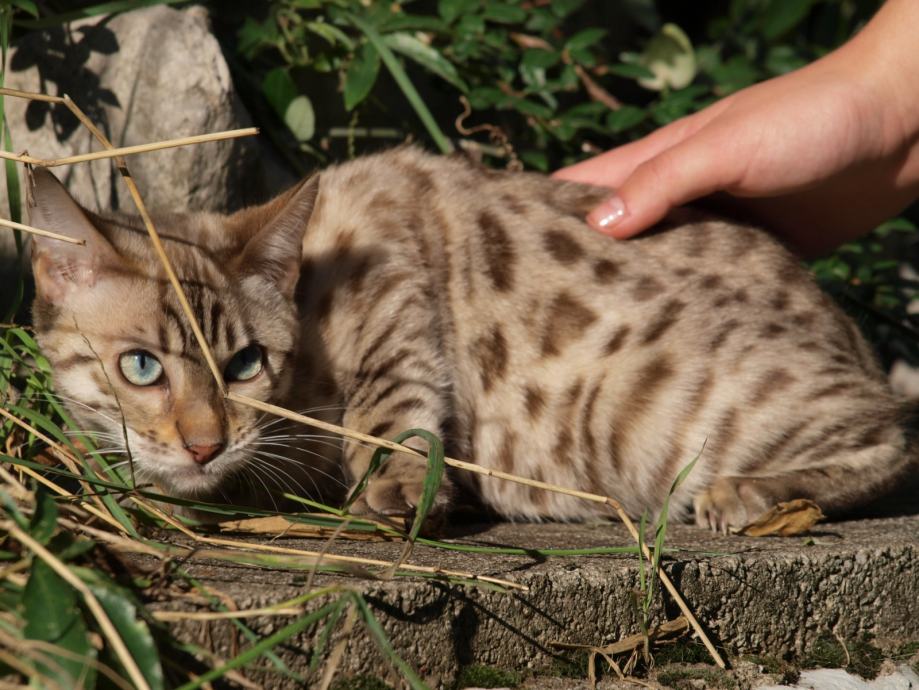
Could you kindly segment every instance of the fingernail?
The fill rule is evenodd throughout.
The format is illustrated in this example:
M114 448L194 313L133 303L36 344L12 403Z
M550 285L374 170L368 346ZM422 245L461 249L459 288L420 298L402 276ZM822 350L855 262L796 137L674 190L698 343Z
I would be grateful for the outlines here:
M611 228L620 222L628 213L625 205L622 199L615 195L593 210L587 217L588 223L594 227L601 230L606 230Z

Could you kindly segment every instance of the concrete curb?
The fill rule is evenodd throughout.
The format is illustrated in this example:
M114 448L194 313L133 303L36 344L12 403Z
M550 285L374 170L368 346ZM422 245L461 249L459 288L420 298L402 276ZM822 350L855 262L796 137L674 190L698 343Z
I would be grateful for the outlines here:
M880 648L919 638L919 516L825 524L808 537L755 539L712 535L688 526L672 526L667 545L681 549L666 568L704 626L729 655L799 656L822 635L853 641L869 634ZM468 554L418 547L411 562L498 576L529 585L529 593L501 593L469 587L453 587L429 580L365 581L323 575L315 584L335 582L356 586L371 603L399 653L434 686L451 683L462 666L481 664L527 672L549 672L566 658L553 649L550 642L607 643L639 630L633 592L638 589L638 568L635 556L540 558ZM193 577L231 597L241 609L271 604L300 594L306 579L305 573L193 562L187 567ZM618 525L499 525L484 528L458 541L499 545L576 548L630 544L625 529ZM353 633L343 664L343 673L387 676L388 666L364 631ZM222 623L179 623L175 629L199 642L208 637L218 655L232 657L232 627ZM392 543L338 542L332 551L394 560L401 547ZM304 672L309 663L312 631L276 651L292 669ZM246 622L260 634L269 634L284 623L257 617ZM317 550L319 541L291 539L285 545ZM679 615L676 607L667 602L653 614ZM272 688L289 687L272 675Z

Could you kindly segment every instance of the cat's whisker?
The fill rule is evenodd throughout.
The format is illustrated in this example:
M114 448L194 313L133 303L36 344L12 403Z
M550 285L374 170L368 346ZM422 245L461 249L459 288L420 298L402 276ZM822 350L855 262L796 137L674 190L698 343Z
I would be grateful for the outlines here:
M313 485L315 493L309 491L298 481L288 473L281 468L263 459L259 459L259 466L265 471L276 475L279 473L287 477L292 484L289 493L299 496L311 497L315 495L321 497L322 493L320 487L313 477L307 474L307 477Z
M297 412L298 414L309 415L323 411L343 411L347 409L345 405L334 404L303 409ZM267 413L263 413L262 417L252 427L259 430L264 430L274 425L279 424L287 423L290 428L296 428L297 424L291 424L290 420L283 417L276 417L264 425L260 425L261 421Z
M253 450L253 457L259 457L264 463L264 458L270 458L273 460L294 464L298 466L303 466L300 461L271 452L262 450ZM347 489L347 485L338 478L331 474L314 465L307 467L307 475L309 476L311 472L317 472L322 475L341 486ZM328 459L318 454L314 453L314 455L328 462Z
M57 398L60 402L73 404L95 413L113 424L117 426L121 426L121 420L117 420L95 408L77 399L57 393L46 392L44 395Z
M288 492L297 495L304 494L309 495L309 493L302 484L295 479L292 475L281 468L268 462L261 460L258 466L271 477L273 478L276 484L282 493L287 489L294 489ZM282 478L286 478L288 482L286 486Z
M252 445L257 445L259 447L274 447L287 449L293 452L306 452L308 449L300 445L295 445L288 443L267 441L263 442L261 441ZM310 442L340 451L341 449L341 444L318 439L314 439Z

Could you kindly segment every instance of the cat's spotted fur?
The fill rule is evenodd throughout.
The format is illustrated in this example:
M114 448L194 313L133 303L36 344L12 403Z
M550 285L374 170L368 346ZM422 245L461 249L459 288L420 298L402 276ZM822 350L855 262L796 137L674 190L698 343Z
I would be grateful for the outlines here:
M857 328L816 286L795 258L763 232L739 225L677 213L667 227L632 241L616 242L587 230L581 218L604 192L535 175L488 171L458 158L440 158L403 148L332 167L268 204L227 217L203 214L162 216L157 224L205 334L223 367L240 347L257 342L268 356L262 375L229 386L244 394L295 409L322 408L324 417L379 436L418 426L444 435L450 453L480 465L617 498L633 514L659 507L676 473L705 446L701 459L670 505L683 518L694 507L700 525L739 525L777 501L808 496L830 511L844 510L875 497L904 471L909 455L897 405ZM123 409L137 468L169 493L268 503L266 490L288 478L308 489L338 468L340 448L326 441L287 440L316 454L293 450L259 429L259 414L222 399L137 219L82 214L49 174L41 174L35 192L33 224L88 239L86 249L38 239L34 260L38 292L34 317L42 346L54 365L57 383L81 423L114 434ZM580 519L594 514L593 504L499 480L453 475L452 482L468 482L490 507L510 518ZM406 513L419 498L424 465L395 455L369 488L360 507L383 513ZM163 361L165 381L140 389L117 375L119 353L141 347ZM362 473L372 450L345 443L340 463L349 482ZM195 463L184 446L221 446L210 462Z

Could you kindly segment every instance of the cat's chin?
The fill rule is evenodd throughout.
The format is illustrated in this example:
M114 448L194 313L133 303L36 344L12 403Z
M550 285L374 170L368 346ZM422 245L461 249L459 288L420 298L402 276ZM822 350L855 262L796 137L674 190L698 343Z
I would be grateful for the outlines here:
M160 473L155 482L163 489L166 494L176 498L188 499L215 500L220 501L221 492L226 486L230 472L213 467L191 464L180 468L171 468L168 474Z

